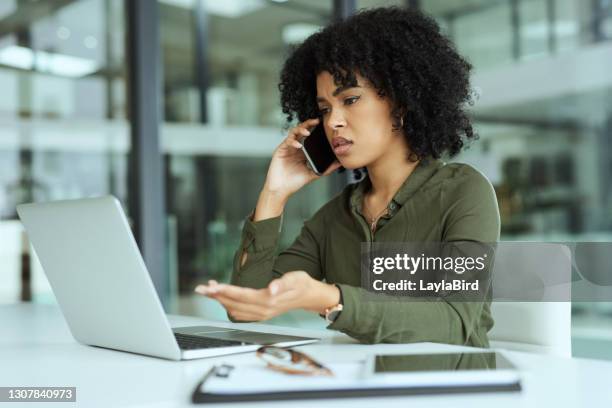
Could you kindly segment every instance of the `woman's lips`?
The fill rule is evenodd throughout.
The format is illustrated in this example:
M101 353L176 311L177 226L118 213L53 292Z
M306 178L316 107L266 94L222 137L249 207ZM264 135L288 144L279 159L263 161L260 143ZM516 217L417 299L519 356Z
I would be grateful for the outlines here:
M352 145L351 141L342 137L337 137L332 138L331 144L333 148L334 153L337 155L343 155L347 153L350 149Z
M342 144L337 146L333 148L334 154L339 155L343 155L347 154L350 149L352 145L352 141L348 143Z

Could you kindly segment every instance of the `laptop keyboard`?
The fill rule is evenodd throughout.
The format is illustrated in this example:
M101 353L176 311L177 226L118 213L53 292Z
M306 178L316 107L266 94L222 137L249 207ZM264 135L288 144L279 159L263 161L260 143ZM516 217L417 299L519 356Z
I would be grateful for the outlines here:
M195 349L212 348L223 347L240 346L248 344L240 341L228 340L205 337L188 335L176 333L174 333L176 339L180 348L186 350Z

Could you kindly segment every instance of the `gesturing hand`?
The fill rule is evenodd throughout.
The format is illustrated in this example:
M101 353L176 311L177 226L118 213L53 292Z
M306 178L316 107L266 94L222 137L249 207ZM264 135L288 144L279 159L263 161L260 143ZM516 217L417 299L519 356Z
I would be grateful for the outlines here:
M274 280L264 289L255 289L226 284L220 284L213 280L209 281L207 285L199 285L195 288L196 292L220 302L234 320L241 321L256 321L267 320L293 309L302 309L319 313L323 313L325 309L335 305L339 302L340 294L337 287L314 279L304 271L294 271L286 273L280 278Z

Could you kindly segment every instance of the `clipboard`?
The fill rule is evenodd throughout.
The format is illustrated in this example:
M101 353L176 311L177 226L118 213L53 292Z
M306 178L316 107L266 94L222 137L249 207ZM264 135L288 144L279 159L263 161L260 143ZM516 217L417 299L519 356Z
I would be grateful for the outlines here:
M213 366L196 387L192 395L192 403L256 402L267 401L324 399L355 398L372 397L422 395L436 395L462 393L495 392L515 392L521 390L520 380L495 383L475 383L455 385L426 384L420 383L393 384L373 383L364 379L348 378L334 382L324 378L303 377L299 378L285 374L278 374L262 366L241 366L237 367L227 364ZM270 389L265 389L266 379L263 380L264 386L258 390L252 379L257 379L258 384L264 374L269 376L271 382L276 381L279 385ZM334 372L355 373L361 368L356 367L333 367ZM250 383L245 385L244 378L251 377ZM285 386L277 381L284 376Z

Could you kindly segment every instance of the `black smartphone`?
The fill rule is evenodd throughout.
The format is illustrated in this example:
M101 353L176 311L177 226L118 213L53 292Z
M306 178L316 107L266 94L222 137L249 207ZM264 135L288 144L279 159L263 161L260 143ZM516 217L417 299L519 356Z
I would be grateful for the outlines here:
M301 139L302 149L306 158L308 166L319 176L323 174L336 159L336 157L327 139L323 126L319 124L311 131L310 135Z

